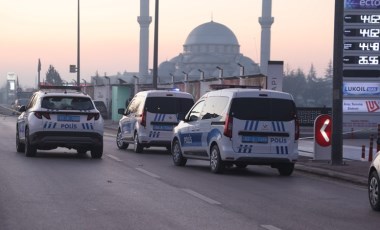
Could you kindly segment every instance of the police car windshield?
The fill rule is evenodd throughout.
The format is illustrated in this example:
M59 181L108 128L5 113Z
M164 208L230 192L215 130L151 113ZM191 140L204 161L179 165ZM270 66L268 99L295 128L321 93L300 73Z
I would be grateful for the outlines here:
M94 107L92 103L90 98L84 97L67 97L69 96L61 97L56 96L52 97L45 97L43 98L41 103L41 107L46 109L65 110L90 110L94 109Z
M145 106L146 110L151 113L172 114L176 114L181 113L186 114L190 109L194 103L193 99L187 98L165 97L148 97L146 101Z
M296 108L294 102L290 100L273 98L234 98L231 105L230 114L234 117L238 119L245 120L254 120L277 121L287 121L294 120L296 112Z

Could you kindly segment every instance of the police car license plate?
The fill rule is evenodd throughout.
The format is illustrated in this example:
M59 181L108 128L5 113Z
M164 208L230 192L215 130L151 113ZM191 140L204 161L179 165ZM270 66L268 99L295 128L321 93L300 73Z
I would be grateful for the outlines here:
M242 136L242 142L247 143L268 143L268 137L254 136Z
M79 122L80 120L80 116L72 115L58 115L58 121L74 122Z
M173 130L173 126L169 125L153 125L153 130L164 131L171 131Z

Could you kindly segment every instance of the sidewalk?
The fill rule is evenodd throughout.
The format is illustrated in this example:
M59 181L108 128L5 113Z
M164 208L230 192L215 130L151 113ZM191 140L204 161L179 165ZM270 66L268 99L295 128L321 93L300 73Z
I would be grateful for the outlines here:
M299 159L295 166L296 170L321 176L330 177L346 181L360 185L365 186L367 185L368 175L367 176L370 163L368 161L369 143L370 141L366 139L343 139L343 165L332 165L330 161L313 160L314 154L313 152L314 148L314 140L311 138L306 138L299 140ZM109 120L105 120L104 125L105 132L116 136L116 131L118 127L118 122ZM365 160L361 160L362 145L366 146ZM373 157L374 157L376 150L376 141L374 142Z

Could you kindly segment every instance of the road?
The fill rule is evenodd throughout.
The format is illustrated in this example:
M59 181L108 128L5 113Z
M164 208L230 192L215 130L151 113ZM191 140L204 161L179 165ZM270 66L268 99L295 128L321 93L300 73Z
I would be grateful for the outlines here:
M346 230L367 229L378 229L380 214L372 211L369 206L366 188L351 184L302 173L296 171L291 177L281 177L276 170L266 166L250 166L243 170L233 168L220 175L211 174L207 162L189 160L185 167L174 167L169 154L164 149L156 148L150 149L141 154L133 153L131 146L126 150L118 150L115 143L115 133L105 132L103 158L99 160L92 159L88 152L86 157L78 157L72 150L62 149L47 151L39 151L36 158L28 158L15 150L15 117L0 116L0 229L5 230L30 229L189 229L228 229L301 230L342 229Z

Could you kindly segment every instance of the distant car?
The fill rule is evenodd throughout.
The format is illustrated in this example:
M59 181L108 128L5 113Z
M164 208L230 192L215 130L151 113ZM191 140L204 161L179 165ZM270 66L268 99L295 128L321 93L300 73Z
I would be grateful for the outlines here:
M92 158L101 158L103 153L103 120L95 106L90 96L80 91L78 87L41 87L41 89L33 94L30 101L27 106L22 105L20 109L21 115L17 118L16 131L16 148L17 152L24 152L27 157L36 157L37 149L44 150L49 150L61 147L71 149L75 149L79 155L85 154L87 151L91 151Z
M100 100L94 100L94 103L96 107L99 111L101 115L103 118L104 119L108 119L108 111L106 106L104 102Z
M380 183L379 176L380 178L380 158L379 154L376 154L376 155L370 166L369 172L368 175L368 189L369 201L371 206L373 210L378 211L380 211L380 195L379 191Z
M20 99L16 99L14 103L12 105L12 109L18 111L22 105L27 105L29 101L29 98L18 98Z

